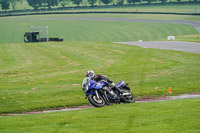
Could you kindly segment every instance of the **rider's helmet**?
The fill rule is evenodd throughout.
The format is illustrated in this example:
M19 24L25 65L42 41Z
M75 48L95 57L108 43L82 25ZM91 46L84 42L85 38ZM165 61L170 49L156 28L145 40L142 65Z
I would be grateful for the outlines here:
M85 75L87 77L94 78L95 76L95 74L93 70L90 70L86 72Z

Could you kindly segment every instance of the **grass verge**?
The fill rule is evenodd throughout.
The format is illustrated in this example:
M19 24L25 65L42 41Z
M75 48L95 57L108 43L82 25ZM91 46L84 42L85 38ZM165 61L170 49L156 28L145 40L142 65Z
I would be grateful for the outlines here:
M134 132L145 133L143 132L165 133L174 132L197 133L200 131L200 117L199 113L200 107L200 99L189 99L185 100L180 100L160 102L144 103L137 103L129 104L115 105L107 107L99 108L87 109L76 111L45 114L38 114L19 116L8 117L4 117L0 118L0 132L7 133L13 133L11 132L20 133L26 132L33 133L50 133L59 132L57 133L66 132L74 133L81 132L79 133L92 132L105 132L110 133L117 132L123 132L127 133Z
M197 35L188 35L180 36L176 36L176 41L180 41L189 42L195 42L200 43L200 35L199 34Z

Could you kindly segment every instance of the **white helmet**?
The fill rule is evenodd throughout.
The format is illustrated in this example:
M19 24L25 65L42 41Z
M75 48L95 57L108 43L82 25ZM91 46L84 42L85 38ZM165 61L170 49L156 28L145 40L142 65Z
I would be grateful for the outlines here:
M88 77L92 78L95 77L95 74L93 70L90 70L86 72L85 76Z

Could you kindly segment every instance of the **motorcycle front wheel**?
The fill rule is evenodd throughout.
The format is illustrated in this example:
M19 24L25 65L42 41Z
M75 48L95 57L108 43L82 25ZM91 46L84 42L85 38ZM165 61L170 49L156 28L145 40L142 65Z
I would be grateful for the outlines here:
M105 106L105 102L103 98L100 96L99 95L99 100L96 95L97 94L90 94L88 97L89 102L95 107L101 107Z
M126 96L122 96L124 97L120 100L124 103L135 103L135 99L134 95L130 92L131 94Z

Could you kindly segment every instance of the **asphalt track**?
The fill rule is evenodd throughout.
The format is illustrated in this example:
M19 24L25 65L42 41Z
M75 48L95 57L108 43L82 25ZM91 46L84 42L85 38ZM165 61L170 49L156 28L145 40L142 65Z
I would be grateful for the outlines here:
M186 42L170 41L150 41L148 42L114 42L117 43L131 45L133 45L145 48L152 48L159 49L170 50L181 51L195 53L200 53L200 43Z

